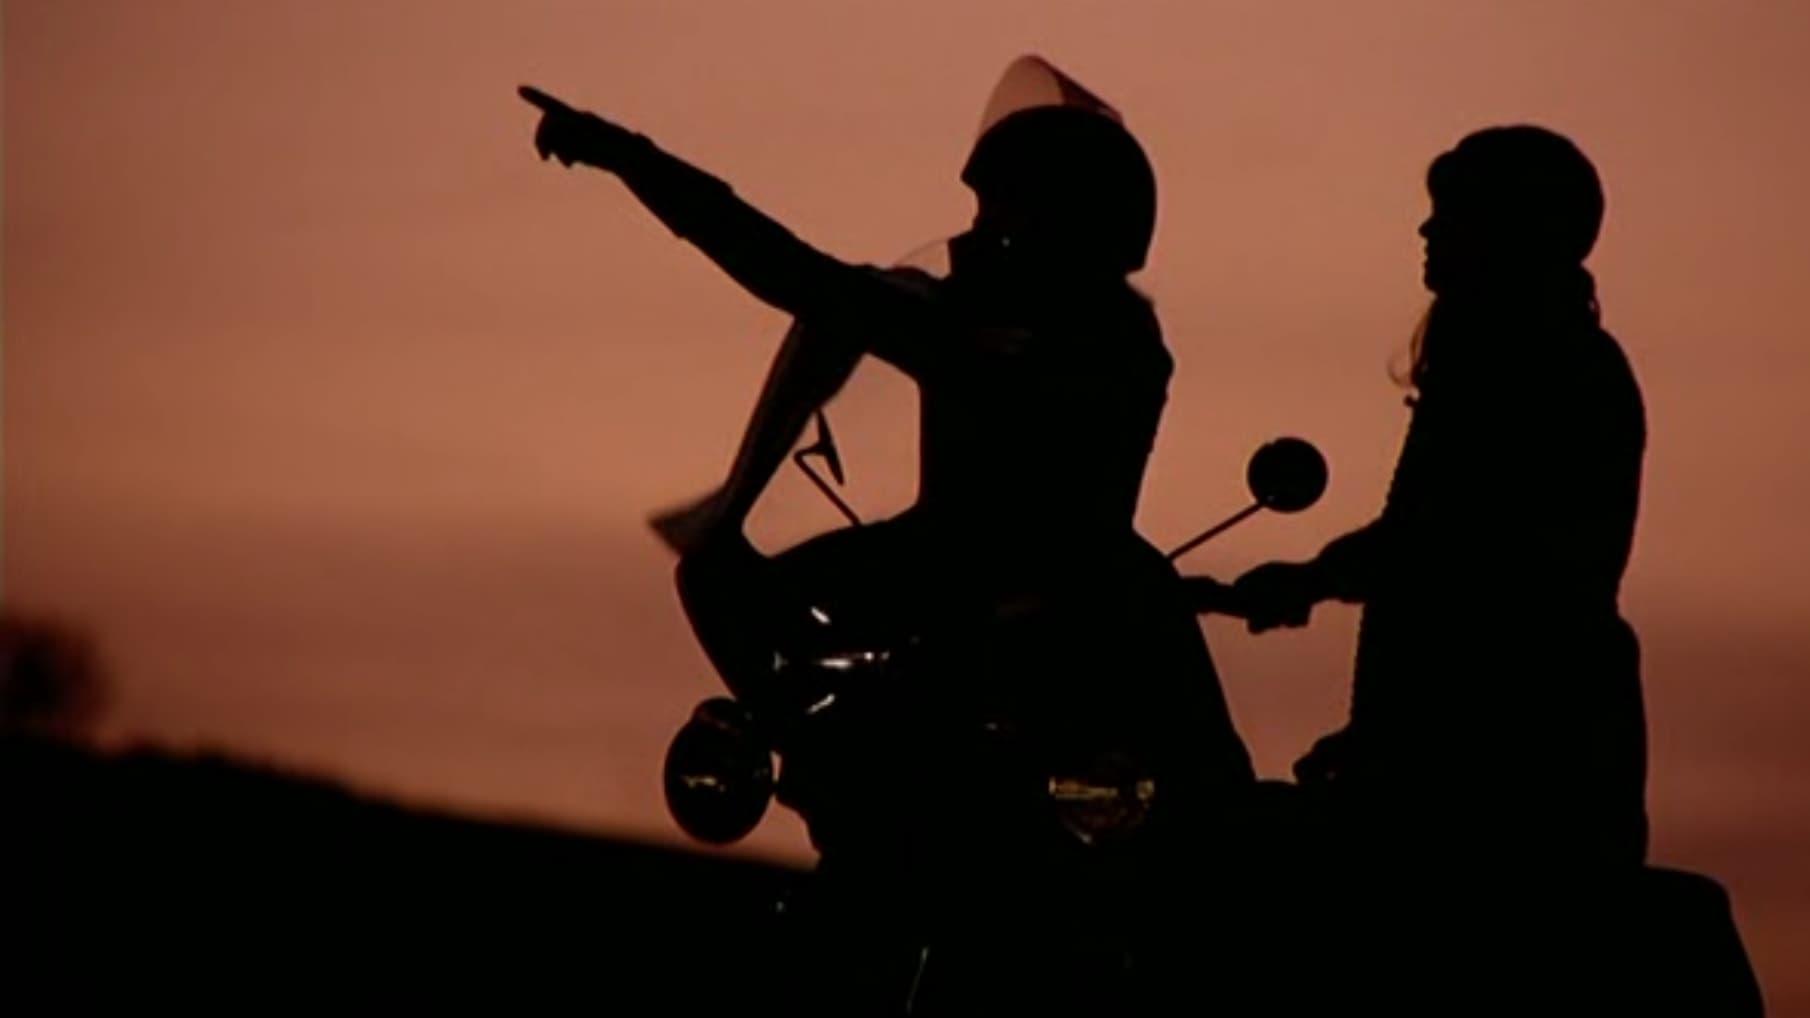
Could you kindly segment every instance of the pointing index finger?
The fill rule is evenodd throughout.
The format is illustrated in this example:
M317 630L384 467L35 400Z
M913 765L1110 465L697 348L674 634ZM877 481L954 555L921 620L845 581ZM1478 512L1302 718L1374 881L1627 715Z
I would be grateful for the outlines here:
M573 112L572 108L561 101L542 91L531 86L523 85L518 87L518 93L521 98L548 114Z

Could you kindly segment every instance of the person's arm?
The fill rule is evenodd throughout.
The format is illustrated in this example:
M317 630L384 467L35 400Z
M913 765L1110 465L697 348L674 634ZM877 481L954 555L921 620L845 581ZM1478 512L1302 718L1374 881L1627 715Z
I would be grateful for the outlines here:
M1386 518L1380 517L1369 524L1332 541L1309 563L1316 600L1337 600L1349 603L1361 603L1367 599L1380 563L1386 553L1388 525Z
M1381 518L1330 543L1313 559L1306 562L1270 562L1242 574L1227 592L1213 592L1219 604L1230 606L1210 609L1245 617L1252 633L1280 627L1299 627L1308 624L1314 606L1328 599L1360 604L1367 599L1387 542L1388 525L1386 517Z
M534 139L542 158L557 157L566 166L581 163L615 174L656 218L673 232L694 245L753 296L843 341L852 341L913 374L915 338L926 330L936 307L919 288L903 284L891 274L846 263L815 249L742 199L723 181L659 149L647 138L587 112L578 111L537 90L524 86L519 94L544 113Z

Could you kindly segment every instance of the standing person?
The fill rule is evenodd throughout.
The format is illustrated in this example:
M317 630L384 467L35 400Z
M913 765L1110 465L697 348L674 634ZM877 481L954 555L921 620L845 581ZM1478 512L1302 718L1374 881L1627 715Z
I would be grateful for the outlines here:
M1435 296L1413 343L1411 421L1386 504L1376 521L1333 542L1310 562L1263 565L1240 578L1234 589L1253 612L1252 629L1304 624L1315 602L1334 599L1363 605L1349 723L1297 763L1297 775L1400 822L1399 833L1434 851L1559 866L1638 866L1646 850L1644 719L1636 638L1617 608L1635 527L1645 438L1643 401L1623 350L1601 324L1593 277L1583 264L1598 236L1605 202L1595 168L1569 140L1536 126L1479 130L1434 161L1426 179L1433 210L1419 230L1426 243L1424 283Z
M1430 165L1424 282L1434 297L1412 345L1410 423L1384 509L1372 523L1332 542L1309 562L1260 565L1232 585L1253 630L1305 624L1318 601L1362 604L1349 722L1296 763L1298 810L1266 836L1305 847L1276 879L1282 889L1305 886L1296 915L1339 947L1316 958L1336 999L1372 996L1442 1010L1467 1010L1480 991L1523 1004L1612 1000L1630 989L1610 958L1642 955L1627 946L1646 850L1644 717L1637 643L1617 604L1635 530L1645 438L1643 399L1622 349L1602 326L1593 278L1583 263L1597 239L1605 202L1595 168L1567 138L1534 126L1508 126L1471 133Z

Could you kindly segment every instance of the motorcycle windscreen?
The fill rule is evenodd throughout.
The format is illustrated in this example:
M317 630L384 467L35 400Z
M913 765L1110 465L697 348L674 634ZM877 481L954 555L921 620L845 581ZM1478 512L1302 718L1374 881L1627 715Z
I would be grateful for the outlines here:
M1059 106L1083 109L1122 123L1122 117L1114 107L1039 56L1029 55L1018 58L1012 63L996 85L987 102L977 134L977 139L1006 117L1031 108Z
M840 484L822 455L794 459L771 480L748 520L748 536L760 550L771 554L848 523L843 511L820 489L826 486L865 523L898 515L916 502L919 460L918 434L919 398L914 382L895 368L873 356L863 357L846 383L823 409L842 479ZM944 280L949 274L948 239L938 239L917 246L892 265ZM799 438L799 450L821 441L823 433L809 426ZM816 474L815 481L804 472L806 467Z

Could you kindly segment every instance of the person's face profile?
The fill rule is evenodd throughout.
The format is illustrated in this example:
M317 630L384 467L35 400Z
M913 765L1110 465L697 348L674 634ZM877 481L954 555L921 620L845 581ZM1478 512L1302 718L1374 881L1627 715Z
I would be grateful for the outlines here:
M1424 241L1423 284L1436 295L1473 283L1499 269L1508 241L1502 224L1489 214L1487 200L1477 195L1455 192L1449 187L1429 191L1430 212L1417 231Z
M1002 238L986 229L978 220L968 230L952 238L948 244L950 274L952 279L971 284L985 281L997 275Z
M1449 287L1461 267L1463 234L1455 222L1455 215L1450 202L1442 202L1437 196L1431 196L1431 208L1427 217L1420 225L1417 232L1424 240L1423 283L1427 289L1437 294Z
M1010 202L989 197L981 199L969 230L951 240L949 246L951 275L967 281L993 285L1011 282L1026 273L1029 250L1034 240L1034 227L1020 209Z

